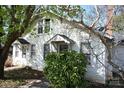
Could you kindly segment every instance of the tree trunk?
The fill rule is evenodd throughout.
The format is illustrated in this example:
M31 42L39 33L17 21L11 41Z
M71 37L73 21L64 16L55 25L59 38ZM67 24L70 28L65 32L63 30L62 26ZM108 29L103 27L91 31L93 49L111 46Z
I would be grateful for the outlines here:
M2 56L0 56L0 79L4 79L4 62Z
M0 50L0 79L4 79L4 65L7 59L9 50L9 46L7 46L3 48L1 52Z

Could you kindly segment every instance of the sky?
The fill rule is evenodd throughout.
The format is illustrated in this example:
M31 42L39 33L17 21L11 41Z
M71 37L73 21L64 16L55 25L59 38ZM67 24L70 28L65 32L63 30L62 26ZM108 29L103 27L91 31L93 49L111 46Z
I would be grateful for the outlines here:
M88 11L92 10L91 9L92 7L93 9L94 5L81 5L82 7Z

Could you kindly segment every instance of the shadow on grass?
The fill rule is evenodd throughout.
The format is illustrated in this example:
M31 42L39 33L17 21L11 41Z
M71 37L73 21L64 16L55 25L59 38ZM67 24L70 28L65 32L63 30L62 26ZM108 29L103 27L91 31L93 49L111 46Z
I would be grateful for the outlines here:
M41 71L34 70L29 67L24 67L26 68L22 68L11 70L5 71L4 77L6 77L2 80L0 80L0 88L13 88L11 87L16 88L18 88L20 86L25 85L34 80L39 81L41 82L33 82L30 87L47 87L47 84L45 86L45 81L47 83L47 81L45 77L44 76L43 72Z
M31 88L50 88L49 85L48 81L43 81L45 82L41 81L39 82L34 82L28 87Z
M29 67L24 67L26 68L17 69L13 70L5 71L5 76L4 74L6 80L7 79L18 80L21 79L19 80L24 79L42 79L44 76L42 71L40 71L34 70Z

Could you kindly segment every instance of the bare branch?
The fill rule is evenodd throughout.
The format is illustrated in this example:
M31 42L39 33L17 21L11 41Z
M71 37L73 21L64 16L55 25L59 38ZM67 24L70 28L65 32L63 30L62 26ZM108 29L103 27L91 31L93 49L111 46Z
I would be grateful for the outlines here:
M100 18L100 14L98 10L98 8L95 4L94 8L95 7L96 14L96 18L92 24L91 27L93 28L96 24Z
M89 39L88 39L88 44L90 48L92 53L93 53L93 55L96 57L96 59L102 66L105 67L105 69L106 69L111 72L111 70L107 66L105 66L105 64L102 63L101 60L98 58L99 55L96 55L93 49L93 47L91 46L90 41L89 41L91 37L89 37ZM103 51L102 53L106 51ZM100 54L101 55L101 54Z

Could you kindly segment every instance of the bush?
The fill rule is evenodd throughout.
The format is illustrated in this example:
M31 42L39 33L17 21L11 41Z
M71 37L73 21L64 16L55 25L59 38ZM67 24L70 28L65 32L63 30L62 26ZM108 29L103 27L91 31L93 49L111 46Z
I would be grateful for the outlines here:
M87 81L85 79L86 67L88 62L87 61L84 55L85 54L74 52L76 51L71 51L69 52L65 52L57 53L53 52L48 54L45 60L45 63L46 65L44 69L44 73L46 77L49 81L51 86L54 87L69 87L67 88L72 87L86 87Z

